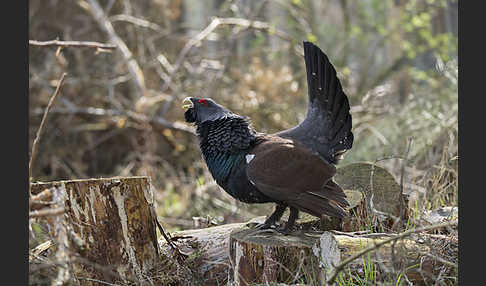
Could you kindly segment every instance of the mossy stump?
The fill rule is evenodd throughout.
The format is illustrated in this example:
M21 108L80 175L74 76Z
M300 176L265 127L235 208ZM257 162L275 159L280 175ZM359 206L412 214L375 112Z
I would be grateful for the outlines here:
M38 218L48 224L51 231L50 235L55 239L58 245L57 254L61 245L64 250L63 255L67 268L71 270L70 279L75 279L79 285L99 285L97 281L102 281L110 283L125 283L131 281L143 281L160 259L159 247L156 237L156 226L153 207L153 195L149 177L136 177L104 178L60 181L32 184L32 192L36 194L48 189L53 193L53 197L65 208L64 213L56 216L60 220L52 220L52 217ZM63 234L61 242L59 233Z
M253 229L240 229L233 231L230 235L230 253L229 284L235 286L252 285L256 283L290 283L301 282L302 277L310 281L323 281L325 273L332 270L332 265L337 265L340 261L340 253L337 242L329 232L319 233L303 233L287 235L277 234L273 231L264 231Z

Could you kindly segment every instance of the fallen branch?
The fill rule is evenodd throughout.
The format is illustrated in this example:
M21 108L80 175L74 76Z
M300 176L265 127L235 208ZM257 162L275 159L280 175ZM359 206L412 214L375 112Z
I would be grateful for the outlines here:
M67 48L65 47L87 48L94 48L98 50L111 50L116 49L116 45L110 44L101 43L89 41L60 41L56 39L57 40L45 41L29 40L29 45L35 46L48 47L53 47L51 46Z
M361 257L369 252L373 251L386 244L406 237L414 233L426 231L452 226L457 224L457 222L448 222L450 223L445 223L433 225L428 226L416 229L412 229L404 232L395 236L384 240L377 243L372 246L368 247L357 253L349 257L341 263L335 267L333 275L327 280L327 284L332 285L337 276L344 268L344 267L356 259Z
M397 250L398 266L406 267L420 263L422 268L405 270L409 279L420 285L423 281L420 276L421 271L437 274L437 265L434 261L441 263L447 266L452 266L453 262L445 262L447 258L433 248L438 243L447 243L446 237L440 237L427 233L421 233L420 237L424 239L424 243L412 238L390 233L362 233L365 231L351 232L340 232L332 231L338 247L341 253L341 261L358 253L362 253L363 249L381 244L368 258L382 267L392 267L394 262L389 255L393 247ZM183 253L196 258L191 260L191 268L195 276L204 278L203 282L198 281L199 284L210 285L218 285L227 284L231 267L238 265L235 261L231 262L229 249L231 242L231 233L243 231L252 231L247 227L257 223L261 223L265 220L264 216L253 219L247 222L227 224L199 229L193 229L171 232L171 239ZM253 236L247 236L253 240L256 251L268 251L269 247L281 246L286 247L291 243L306 242L318 242L323 232L319 231L305 231L283 236L273 230L258 232ZM253 261L255 267L260 269L258 273L262 274L261 269L269 266L261 256L250 254L251 257L245 256L242 251L238 256L241 264ZM357 273L363 267L361 259L354 259L345 266L353 273ZM159 243L163 253L173 253L167 241L161 237ZM285 243L267 244L262 243L262 239L287 240ZM332 271L325 274L330 278L333 273L332 268L340 263L332 263L328 264L326 271ZM397 242L395 246L390 243L381 243L390 238ZM447 224L429 226L426 230L446 226ZM302 225L307 223L304 218L300 218L296 223ZM328 258L329 252L322 252L324 256ZM290 281L288 279L284 279L276 282ZM418 232L425 229L418 229L414 232ZM296 271L292 277L298 276ZM288 269L290 264L284 264ZM431 257L425 253L436 256ZM280 270L286 272L285 268ZM311 248L313 243L309 243ZM320 247L320 242L316 246Z

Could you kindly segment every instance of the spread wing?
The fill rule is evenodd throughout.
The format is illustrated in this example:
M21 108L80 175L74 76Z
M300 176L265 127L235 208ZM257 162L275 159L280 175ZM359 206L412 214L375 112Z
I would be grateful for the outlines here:
M343 190L336 184L331 179L336 172L335 166L327 163L309 151L301 147L297 147L289 140L270 140L260 144L252 150L247 168L247 175L251 182L264 194L277 201L282 201L289 205L319 217L323 214L340 217L346 216L346 213L343 207L348 206Z
M334 68L325 54L316 46L309 42L304 42L304 53L307 76L308 92L308 109L306 117L298 126L275 134L282 137L295 139L301 142L319 155L328 162L336 164L342 154L347 150L352 149L353 139L353 135L351 131L352 121L348 99L343 90Z

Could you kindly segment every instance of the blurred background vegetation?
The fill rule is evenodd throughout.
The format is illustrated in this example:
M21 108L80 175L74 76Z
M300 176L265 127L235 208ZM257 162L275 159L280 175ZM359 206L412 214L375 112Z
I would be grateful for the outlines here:
M375 162L385 167L399 180L407 143L412 140L405 171L405 187L418 190L428 196L424 207L457 206L458 94L457 84L458 4L453 0L333 0L233 0L146 0L140 1L118 0L29 0L29 39L43 41L55 39L115 43L120 47L112 52L83 48L29 47L29 130L31 147L41 121L42 115L62 73L68 73L61 92L49 114L33 170L33 182L81 178L144 175L151 177L162 223L170 230L194 228L200 223L226 223L247 220L257 215L268 214L273 204L250 206L234 200L216 185L202 160L197 140L190 126L184 123L181 101L187 96L211 97L237 113L248 116L257 130L271 133L297 125L306 115L307 92L302 44L304 40L315 42L329 57L335 67L351 105L355 143L341 164L363 161Z

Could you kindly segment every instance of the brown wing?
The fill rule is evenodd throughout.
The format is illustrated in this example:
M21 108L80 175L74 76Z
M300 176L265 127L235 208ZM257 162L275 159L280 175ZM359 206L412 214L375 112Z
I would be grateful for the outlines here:
M347 215L342 207L348 205L345 194L339 186L332 181L332 178L336 172L335 166L325 162L316 155L312 154L309 150L295 145L289 140L270 140L262 143L252 150L247 168L247 174L250 180L261 192L275 200L284 202L301 210L317 216L324 214L341 217Z

